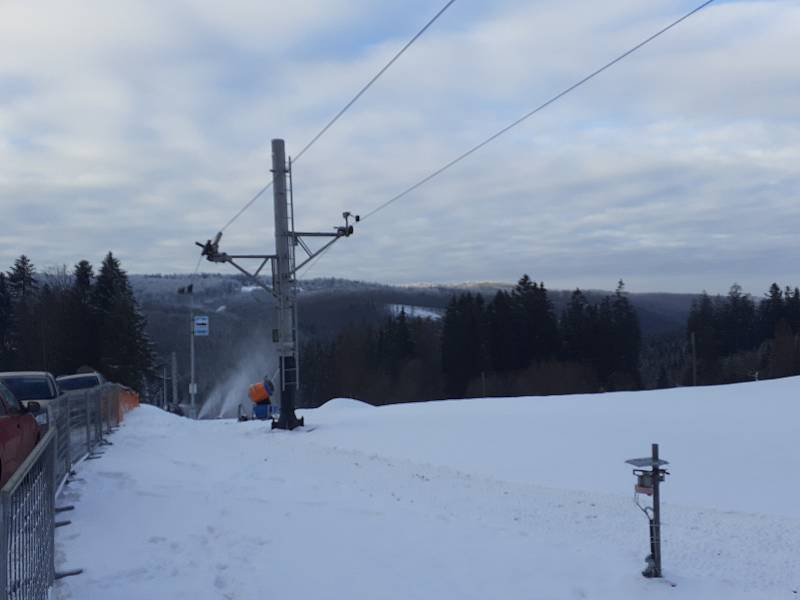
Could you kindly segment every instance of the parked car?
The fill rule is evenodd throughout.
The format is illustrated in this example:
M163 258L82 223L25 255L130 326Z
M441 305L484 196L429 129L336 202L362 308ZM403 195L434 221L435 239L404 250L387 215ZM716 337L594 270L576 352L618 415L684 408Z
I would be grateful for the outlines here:
M4 384L0 383L0 487L4 486L39 441L41 433L34 415L41 411L41 406L35 401L30 402L28 406L24 406Z
M91 372L72 375L57 376L56 381L62 392L85 389L99 386L106 382L105 378L98 372Z
M54 377L48 372L31 372L6 372L0 373L0 382L4 383L19 401L26 405L31 401L35 401L43 408L36 416L37 421L43 429L41 433L45 433L48 424L46 407L48 403L57 398L61 393Z

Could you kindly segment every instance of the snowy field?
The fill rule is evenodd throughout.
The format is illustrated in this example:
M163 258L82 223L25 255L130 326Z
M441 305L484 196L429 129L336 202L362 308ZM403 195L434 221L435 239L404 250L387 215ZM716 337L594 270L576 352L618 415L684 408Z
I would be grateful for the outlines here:
M57 529L58 569L83 567L84 574L57 583L55 598L94 599L254 599L258 598L429 599L782 599L800 598L800 448L800 378L732 386L589 396L473 400L375 407L340 399L304 414L313 432L269 432L263 423L185 420L144 405L129 415L102 459L84 462L58 502L76 504L71 526ZM639 576L647 549L647 522L632 502L633 477L625 459L649 454L650 442L659 442L672 474L663 487L664 571L676 587Z

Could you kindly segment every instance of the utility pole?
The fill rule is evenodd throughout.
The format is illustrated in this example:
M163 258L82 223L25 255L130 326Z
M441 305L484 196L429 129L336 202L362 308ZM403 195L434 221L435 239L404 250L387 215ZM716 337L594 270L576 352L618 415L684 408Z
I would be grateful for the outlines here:
M349 220L360 221L360 217L349 212L343 212L344 225L334 227L334 232L299 232L295 230L293 195L291 181L291 162L287 163L285 153L285 142L281 139L273 139L271 144L272 158L274 226L275 230L275 254L228 255L218 249L223 232L218 232L213 240L195 244L202 248L202 255L212 262L229 263L240 272L252 278L255 284L263 288L274 296L274 327L272 331L273 341L276 345L279 362L280 418L272 423L272 428L289 429L304 425L304 421L295 415L296 397L300 382L297 331L296 275L299 270L341 238L352 235L353 227ZM258 277L269 261L272 272L272 288L266 286ZM307 242L307 238L332 238L314 252ZM260 265L252 273L241 265L236 260L260 260ZM298 245L308 255L300 264L296 264L295 250Z
M162 408L166 409L167 403L167 384L166 367L165 363L162 367Z
M177 368L177 359L176 352L173 351L171 354L171 364L172 386L172 403L176 405L179 404L178 395Z
M195 336L193 295L192 293L190 313L190 387L189 391L190 395L191 411L192 418L196 416L195 407L197 386L195 379Z
M294 231L291 199L287 194L287 178L289 171L286 163L284 141L275 138L272 142L272 160L275 242L275 269L273 273L273 292L276 297L276 328L273 332L273 340L277 345L280 380L280 416L275 427L283 429L293 429L304 424L303 419L298 419L295 414L295 398L299 383L297 347L295 255L292 235Z

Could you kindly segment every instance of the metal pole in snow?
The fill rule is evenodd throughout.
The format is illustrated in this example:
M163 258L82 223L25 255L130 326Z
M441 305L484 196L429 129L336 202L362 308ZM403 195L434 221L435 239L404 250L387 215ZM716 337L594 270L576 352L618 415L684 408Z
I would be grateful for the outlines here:
M662 577L661 552L660 523L660 476L659 455L659 445L656 443L652 443L652 454L653 464L652 468L653 486L653 515L651 535L654 565L654 577Z
M272 164L276 267L273 280L273 288L277 296L275 308L276 313L277 345L280 373L280 416L275 426L282 429L292 429L304 423L295 416L295 396L298 386L298 376L295 312L294 236L293 222L290 227L289 198L287 192L287 170L284 139L272 139Z
M172 385L172 403L176 405L179 403L178 398L177 368L177 359L176 352L173 351L171 354L171 363Z
M193 294L192 292L190 315L190 397L192 418L194 418L196 414L195 410L196 396L195 367L195 334L194 329L193 298Z

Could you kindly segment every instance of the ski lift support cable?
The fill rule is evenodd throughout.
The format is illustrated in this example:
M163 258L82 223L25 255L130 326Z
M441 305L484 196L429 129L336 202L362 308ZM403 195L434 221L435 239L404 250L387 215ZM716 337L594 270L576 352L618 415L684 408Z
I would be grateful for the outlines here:
M714 2L716 0L707 0L700 5L620 55L567 88L505 127L458 156L446 164L404 190L363 215L360 219L363 221L416 190L484 147L493 141L568 94L594 78L643 47L689 18Z
M448 0L444 6L385 64L355 95L297 154L292 160L294 164L348 111L377 80L435 23L457 0ZM270 181L254 195L219 231L223 232L240 217L273 185Z

